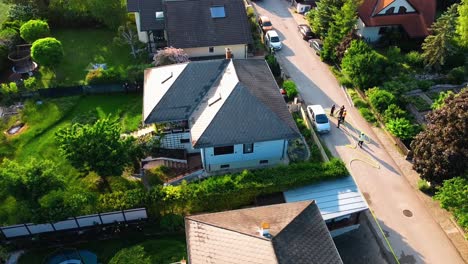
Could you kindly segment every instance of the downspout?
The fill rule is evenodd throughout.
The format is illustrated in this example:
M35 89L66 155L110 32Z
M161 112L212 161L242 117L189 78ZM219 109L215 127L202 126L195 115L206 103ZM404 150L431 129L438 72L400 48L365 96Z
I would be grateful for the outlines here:
M209 171L206 165L206 161L205 150L203 147L201 150L203 154L203 159L202 157L203 163L203 167L205 170L206 171L210 172Z
M281 160L284 160L285 151L286 143L287 145L287 140L284 140L282 154Z

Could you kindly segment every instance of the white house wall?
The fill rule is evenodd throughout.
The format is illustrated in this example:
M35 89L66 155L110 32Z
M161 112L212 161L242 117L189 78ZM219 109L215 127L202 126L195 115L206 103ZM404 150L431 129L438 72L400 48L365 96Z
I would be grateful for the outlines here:
M135 12L134 15L135 13L136 28L137 26L138 37L141 42L148 43L148 35L146 31L141 31L140 21L140 17L139 12Z
M374 42L378 41L380 37L379 33L380 27L367 27L361 19L359 17L357 24L357 32L358 36L362 37L368 42Z
M246 58L247 54L246 52L247 48L245 44L240 44L236 45L213 46L214 49L212 53L209 52L209 47L184 48L184 50L189 56L190 57L199 57L214 56L218 56L225 55L225 50L226 48L230 48L232 53L233 54L235 59L242 59Z
M188 153L197 153L201 151L193 148L191 143L191 139L190 132L186 132L184 133L179 133L165 134L162 139L161 142L161 146L162 148L173 149L183 149L187 150ZM188 143L180 143L183 139L187 140L188 138Z
M229 169L251 168L254 167L273 165L283 162L285 158L287 146L287 141L283 140L260 142L254 143L253 153L243 153L243 144L234 145L234 154L214 155L214 148L211 147L202 149L201 153L203 163L207 172L222 170L221 165L229 165ZM260 160L268 160L268 163L260 164Z

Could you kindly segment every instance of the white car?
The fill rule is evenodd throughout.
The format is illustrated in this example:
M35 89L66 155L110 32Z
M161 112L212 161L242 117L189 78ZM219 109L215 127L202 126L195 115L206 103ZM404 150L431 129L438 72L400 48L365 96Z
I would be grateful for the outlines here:
M267 45L269 48L273 48L275 50L279 50L282 48L282 44L280 38L278 34L275 30L270 30L266 32L265 37L265 41Z
M307 113L311 121L316 128L318 133L326 133L330 132L330 124L327 116L322 106L320 105L311 105L307 106Z

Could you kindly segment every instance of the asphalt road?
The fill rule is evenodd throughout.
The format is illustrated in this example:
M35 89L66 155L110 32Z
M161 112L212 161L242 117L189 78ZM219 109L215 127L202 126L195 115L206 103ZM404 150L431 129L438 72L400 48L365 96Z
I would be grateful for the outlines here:
M321 62L313 51L301 37L297 30L297 23L288 9L289 2L282 0L265 0L253 3L259 14L268 16L283 41L283 49L277 52L278 59L291 78L295 81L302 96L307 104L320 104L329 109L332 104L345 105L348 111L346 119L348 123L344 128L336 129L336 119L331 117L332 129L331 134L323 136L323 140L334 155L338 156L344 161L375 214L401 263L446 263L455 264L464 262L445 234L429 213L424 205L379 141L371 128L359 114L357 110L350 105L343 91L330 71L329 66ZM370 138L370 143L364 145L363 149L355 148L358 131L364 131Z

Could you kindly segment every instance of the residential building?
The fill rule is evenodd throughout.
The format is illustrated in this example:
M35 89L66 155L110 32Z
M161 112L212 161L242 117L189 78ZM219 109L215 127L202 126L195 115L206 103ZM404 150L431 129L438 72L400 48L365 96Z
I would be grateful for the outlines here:
M140 41L148 43L148 49L152 52L167 46L182 48L192 58L217 58L224 57L225 48L229 48L236 59L247 58L248 44L254 43L253 41L243 0L180 0L176 1L170 0L127 0L127 10L134 13Z
M343 263L334 243L321 216L318 208L314 201L301 202L272 205L215 213L187 216L185 220L188 259L189 263L228 263L277 264L336 264Z
M357 34L369 42L373 42L378 41L383 34L388 30L392 28L398 28L410 38L423 38L430 34L429 29L435 18L436 4L436 0L365 0L358 9L358 13Z
M164 128L165 134L162 139L162 147L169 149L181 149L190 154L200 156L202 166L207 173L226 170L261 167L288 163L287 152L288 140L300 137L300 133L289 111L276 82L265 60L251 59L225 59L216 60L197 61L147 69L145 72L143 121L146 125L155 123Z

